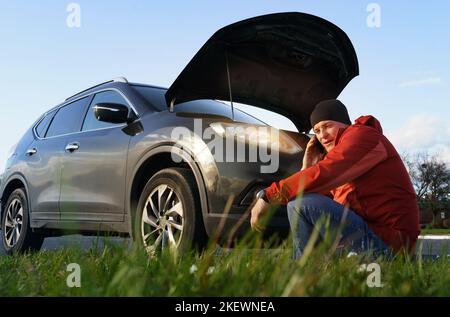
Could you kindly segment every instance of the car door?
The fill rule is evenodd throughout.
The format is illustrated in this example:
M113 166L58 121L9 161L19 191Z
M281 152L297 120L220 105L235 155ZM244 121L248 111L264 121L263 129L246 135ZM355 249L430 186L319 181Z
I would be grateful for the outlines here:
M114 103L127 105L132 112L129 102L119 90L106 90L95 94L86 113L81 133L71 135L67 137L66 151L63 157L61 180L61 191L60 200L61 216L63 220L104 221L123 221L125 206L125 188L127 155L130 138L123 130L126 124L116 124L99 121L94 115L93 106L102 103Z
M62 158L63 157L67 134L79 131L89 99L86 97L61 107L48 113L36 126L34 130L36 137L35 141L30 146L26 153L27 173L27 181L29 190L30 204L32 211L32 220L60 220L59 202L60 194L60 182Z

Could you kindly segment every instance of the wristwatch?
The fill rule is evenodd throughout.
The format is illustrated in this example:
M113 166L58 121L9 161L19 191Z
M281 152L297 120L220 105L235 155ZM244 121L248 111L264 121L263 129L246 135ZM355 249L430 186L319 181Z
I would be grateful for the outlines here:
M269 201L266 195L265 189L263 189L259 191L256 194L256 198L258 199L262 199L267 203L269 203Z

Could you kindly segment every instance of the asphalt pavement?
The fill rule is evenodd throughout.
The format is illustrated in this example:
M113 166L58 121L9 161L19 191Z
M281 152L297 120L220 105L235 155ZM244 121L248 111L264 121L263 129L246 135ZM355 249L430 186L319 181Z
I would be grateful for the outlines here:
M105 243L105 239L107 239L108 243L120 244L125 245L131 243L131 238L109 237L84 236L78 235L70 235L68 236L46 238L42 247L43 250L55 250L72 246L79 247L85 250L93 247L98 248L102 248ZM428 235L418 237L422 243L418 243L416 250L416 254L420 252L425 258L430 257L436 257L443 254L450 256L450 235ZM5 254L3 249L0 245L0 256Z

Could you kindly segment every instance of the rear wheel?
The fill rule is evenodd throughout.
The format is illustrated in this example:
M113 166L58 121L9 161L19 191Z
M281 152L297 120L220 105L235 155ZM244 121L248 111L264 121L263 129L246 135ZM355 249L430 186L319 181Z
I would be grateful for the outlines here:
M145 186L140 198L137 209L134 224L134 237L137 242L145 247L148 252L153 253L172 247L182 251L194 247L201 249L206 245L207 237L204 226L198 196L197 186L191 171L181 168L171 168L162 170L153 176Z
M24 252L28 250L33 251L39 250L41 248L44 238L42 235L34 233L30 227L28 204L28 201L24 189L20 188L13 191L8 198L3 214L1 226L2 230L2 240L3 246L7 254L20 253Z

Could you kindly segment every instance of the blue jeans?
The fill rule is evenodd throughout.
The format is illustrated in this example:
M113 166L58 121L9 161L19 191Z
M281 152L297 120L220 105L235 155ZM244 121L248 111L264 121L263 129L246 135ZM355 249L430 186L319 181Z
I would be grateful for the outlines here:
M289 221L293 238L294 259L298 259L302 254L319 219L325 217L329 217L329 228L331 231L336 230L341 226L339 244L349 251L358 253L368 251L372 251L374 256L381 254L387 254L389 249L383 241L376 235L372 231L364 220L356 213L326 196L318 194L313 193L306 194L288 203L287 208ZM323 224L320 228L318 243L325 237L325 227Z

